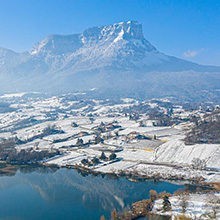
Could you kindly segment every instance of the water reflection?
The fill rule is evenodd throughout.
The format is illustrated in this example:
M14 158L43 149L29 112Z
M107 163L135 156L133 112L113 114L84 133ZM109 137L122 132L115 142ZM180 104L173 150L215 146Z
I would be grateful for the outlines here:
M171 184L166 182L158 182L156 183L152 181L136 182L129 181L125 178L113 178L106 176L83 175L72 169L64 169L36 167L25 167L18 169L14 176L0 176L0 197L1 201L0 212L0 219L15 213L17 217L24 219L62 219L98 219L103 214L108 217L110 212L113 208L122 209L135 201L148 197L149 190L153 189L159 192L164 191L173 192L182 187L183 186ZM18 208L18 204L12 201L21 200L21 196L23 200L23 204L19 204L20 212ZM38 211L40 207L41 212Z

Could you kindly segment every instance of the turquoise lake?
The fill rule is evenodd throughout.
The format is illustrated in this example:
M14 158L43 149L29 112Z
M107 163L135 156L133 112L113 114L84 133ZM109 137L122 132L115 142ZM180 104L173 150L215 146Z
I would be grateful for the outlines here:
M7 176L0 176L0 219L11 220L29 219L36 220L77 219L97 219L99 220L101 215L105 215L106 219L108 219L111 211L115 208L121 211L124 207L128 207L133 202L144 199L149 197L149 190L153 189L159 192L166 191L171 193L179 189L184 187L184 186L173 184L166 182L155 182L150 180L138 182L133 182L123 177L117 178L106 176L83 175L72 169L67 169L35 168L33 169L21 169L16 172L15 175Z

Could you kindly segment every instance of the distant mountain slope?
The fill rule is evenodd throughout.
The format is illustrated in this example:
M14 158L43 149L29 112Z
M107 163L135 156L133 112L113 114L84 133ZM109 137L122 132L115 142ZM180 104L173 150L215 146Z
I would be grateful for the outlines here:
M90 28L80 34L66 35L52 35L44 39L36 45L30 53L26 52L21 54L5 49L0 49L0 92L8 91L12 92L17 91L32 90L36 91L63 92L90 89L94 87L98 89L102 94L133 95L150 97L167 95L182 96L186 96L186 89L189 93L200 92L206 89L212 96L216 96L216 92L219 88L220 76L220 67L210 66L204 66L166 55L160 52L149 42L144 38L142 30L142 25L134 21L128 21L106 26Z

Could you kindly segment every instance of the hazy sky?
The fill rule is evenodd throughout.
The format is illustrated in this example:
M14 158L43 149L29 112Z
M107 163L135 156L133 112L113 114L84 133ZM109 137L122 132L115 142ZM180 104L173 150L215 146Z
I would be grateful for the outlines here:
M151 43L164 53L204 64L220 65L220 0L196 0L192 1L188 0L129 0L0 0L0 47L9 48L16 51L20 51L31 50L32 46L46 36L52 34L66 34L79 33L88 27L109 24L122 21L132 20L136 20L143 24L144 35Z

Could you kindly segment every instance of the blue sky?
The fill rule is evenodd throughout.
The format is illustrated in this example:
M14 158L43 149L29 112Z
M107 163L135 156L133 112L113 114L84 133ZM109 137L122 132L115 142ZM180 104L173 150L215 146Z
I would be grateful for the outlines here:
M88 27L109 24L122 21L132 20L136 20L143 24L144 37L148 40L161 51L167 54L197 62L203 64L220 65L220 0L196 0L192 1L188 0L108 0L0 0L0 47L9 48L19 52L27 50L31 50L32 46L46 36L52 34L66 34L79 33Z

